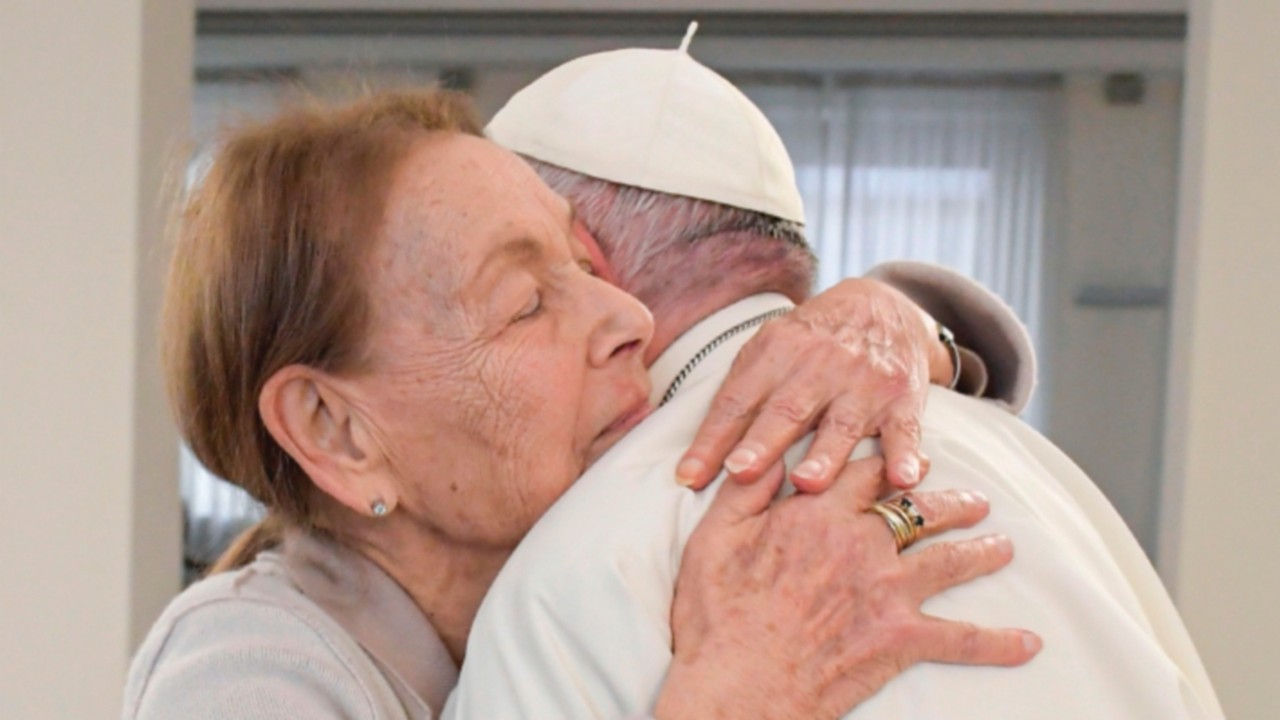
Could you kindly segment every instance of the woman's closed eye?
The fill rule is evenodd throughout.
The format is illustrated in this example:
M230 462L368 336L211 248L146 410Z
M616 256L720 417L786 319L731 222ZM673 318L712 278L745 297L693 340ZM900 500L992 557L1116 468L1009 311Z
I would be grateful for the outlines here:
M542 309L542 294L540 290L535 290L522 308L512 319L513 323L522 321L534 317L540 313Z
M518 313L512 317L512 324L535 317L540 314L543 308L543 298L541 290L535 290L530 296L528 300ZM584 272L593 277L600 277L590 259L585 258L575 260L575 264Z

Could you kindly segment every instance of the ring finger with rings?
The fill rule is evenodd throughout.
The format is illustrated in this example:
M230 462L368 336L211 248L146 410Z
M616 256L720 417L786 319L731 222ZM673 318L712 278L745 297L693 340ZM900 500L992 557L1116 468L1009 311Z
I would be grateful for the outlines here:
M989 508L986 498L979 493L960 490L925 492L917 491L878 502L867 511L878 515L883 519L890 531L900 552L922 539L952 529L973 526L987 515Z
M879 502L872 506L871 511L881 516L885 521L894 537L897 550L901 552L909 547L918 540L925 522L923 517L916 509L909 497L904 495L895 499Z

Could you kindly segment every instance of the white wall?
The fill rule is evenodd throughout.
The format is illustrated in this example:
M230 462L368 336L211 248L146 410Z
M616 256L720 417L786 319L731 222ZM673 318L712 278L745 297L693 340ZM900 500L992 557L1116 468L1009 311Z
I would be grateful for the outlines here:
M1116 106L1104 100L1104 73L1070 74L1064 87L1061 156L1063 170L1057 236L1051 239L1046 271L1056 313L1046 321L1045 340L1052 371L1042 388L1050 409L1047 433L1102 487L1148 551L1154 556L1158 537L1168 304L1141 307L1104 307L1081 304L1079 295L1091 286L1118 291L1135 288L1166 290L1171 280L1175 231L1181 75L1167 72L1147 75L1146 97L1140 105Z
M5 571L0 594L0 713L13 718L113 717L119 714L124 673L136 642L177 587L180 568L176 441L155 369L155 319L163 258L157 200L170 138L182 138L189 101L193 28L191 3L180 0L120 0L110 3L45 0L0 4L0 240L0 483L0 565Z
M1280 202L1280 138L1274 118L1280 117L1280 65L1274 47L1275 30L1280 26L1280 4L1269 0L1193 0L1188 58L1188 84L1184 120L1182 195L1170 377L1170 431L1167 443L1169 490L1184 500L1166 538L1167 556L1176 559L1175 595L1220 693L1227 716L1235 720L1264 720L1275 717L1280 698L1276 674L1280 664L1280 546L1273 518L1280 501L1275 452L1280 431L1280 333L1273 331L1280 302Z

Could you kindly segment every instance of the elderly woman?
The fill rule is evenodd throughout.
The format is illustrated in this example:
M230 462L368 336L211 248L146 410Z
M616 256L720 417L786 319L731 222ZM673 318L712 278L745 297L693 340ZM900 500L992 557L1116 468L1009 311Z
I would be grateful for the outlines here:
M231 137L186 209L169 285L165 333L169 382L184 436L203 463L266 503L271 517L237 548L222 571L182 593L161 616L135 658L126 689L125 718L429 718L437 714L456 678L472 620L494 576L529 528L586 468L646 415L649 386L642 360L653 321L639 302L591 274L587 251L573 238L571 210L520 159L483 139L468 104L453 94L377 95L340 110L298 110ZM966 568L908 565L892 552L871 553L841 518L848 497L837 490L779 503L788 522L728 523L700 534L698 546L714 549L684 583L722 599L674 618L675 637L706 648L693 662L672 668L661 706L663 717L698 716L776 676L779 665L801 670L768 699L768 714L791 715L820 696L829 707L846 708L927 652L946 624L919 618L912 647L880 642L872 631L878 613L914 614L923 597L1008 562L999 554L977 555ZM958 506L928 519L931 533L977 520L980 509ZM785 644L762 642L745 628L769 623L793 630ZM789 600L823 614L798 617L772 600L775 587L787 587ZM818 518L827 525L800 551L795 530ZM763 521L778 509L725 507ZM957 662L988 661L977 644Z

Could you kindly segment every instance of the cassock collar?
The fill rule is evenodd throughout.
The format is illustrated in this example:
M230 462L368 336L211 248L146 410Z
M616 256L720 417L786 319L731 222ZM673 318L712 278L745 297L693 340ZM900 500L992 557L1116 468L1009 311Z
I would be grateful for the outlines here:
M706 317L679 336L656 360L649 369L652 384L650 402L655 408L684 369L711 343L724 333L739 324L770 312L794 308L794 303L786 296L776 293L763 293L742 299ZM755 328L743 333L739 342L727 342L716 349L735 353L752 333ZM698 367L694 366L684 381L691 382L701 374Z
M423 718L438 717L448 695L457 682L458 669L442 640L412 598L382 569L359 553L333 540L298 530L290 530L275 553L294 583L305 596L320 607L364 648L387 677L410 717Z

